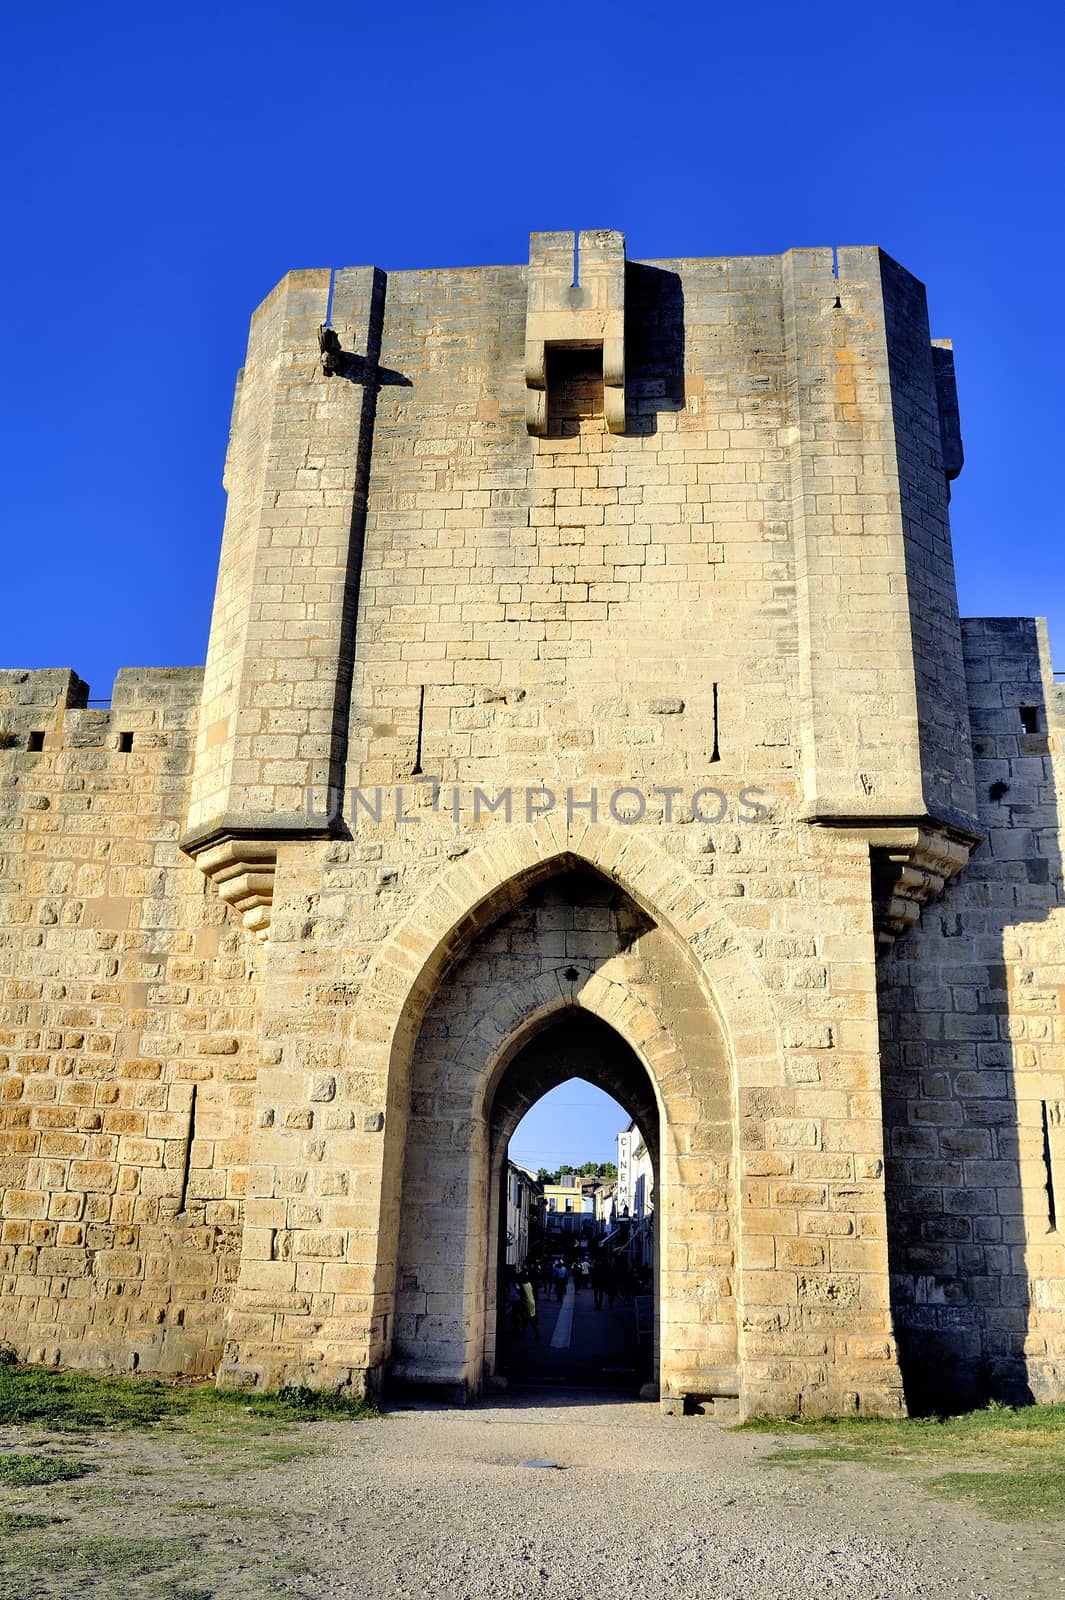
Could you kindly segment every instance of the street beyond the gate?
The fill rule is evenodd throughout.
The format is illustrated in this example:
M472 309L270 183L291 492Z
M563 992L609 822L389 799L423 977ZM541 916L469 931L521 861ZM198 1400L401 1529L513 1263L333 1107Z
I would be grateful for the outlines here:
M511 1326L503 1329L502 1370L510 1383L635 1391L651 1374L653 1363L653 1297L645 1295L603 1295L598 1310L591 1287L576 1288L570 1279L561 1303L548 1288L539 1297L536 1337L529 1329L519 1336Z

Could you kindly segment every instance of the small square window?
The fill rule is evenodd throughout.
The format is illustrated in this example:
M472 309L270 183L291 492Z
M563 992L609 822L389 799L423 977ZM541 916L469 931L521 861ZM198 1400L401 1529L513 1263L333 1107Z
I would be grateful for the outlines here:
M43 750L45 736L44 731L31 731L28 736L28 750L32 752L39 752Z

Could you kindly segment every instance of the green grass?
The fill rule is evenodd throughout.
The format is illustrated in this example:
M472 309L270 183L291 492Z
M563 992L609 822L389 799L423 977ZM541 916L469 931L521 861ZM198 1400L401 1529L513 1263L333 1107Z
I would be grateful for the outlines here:
M378 1415L367 1403L299 1387L268 1394L217 1390L211 1385L171 1385L147 1379L105 1377L24 1368L0 1358L0 1425L22 1427L26 1449L0 1452L0 1487L21 1496L0 1509L0 1600L27 1600L28 1595L90 1592L104 1600L124 1600L132 1592L157 1600L212 1600L226 1591L222 1576L231 1566L230 1538L219 1535L218 1523L272 1516L256 1507L214 1502L210 1485L217 1477L243 1483L245 1472L331 1450L332 1443L299 1424L327 1419L356 1421ZM186 1481L190 1473L203 1501L171 1503L170 1514L197 1518L194 1534L187 1521L171 1532L153 1511L150 1534L140 1535L125 1514L134 1480L147 1477L159 1486ZM148 1433L168 1449L151 1449L152 1466L137 1460L132 1436ZM22 1491L48 1493L49 1514L28 1498ZM271 1573L289 1573L284 1555L271 1556ZM53 1442L57 1436L81 1453L65 1454ZM134 1490L142 1519L146 1508L139 1483ZM74 1481L98 1470L100 1475L88 1484ZM211 1581L218 1566L220 1588Z
M203 1587L198 1546L188 1538L156 1537L136 1538L98 1534L80 1534L67 1529L42 1531L44 1525L61 1519L14 1514L18 1518L11 1527L11 1535L0 1541L0 1600L28 1600L29 1596L90 1594L109 1600L125 1600L133 1593L159 1600L211 1600L222 1591Z
M194 1391L174 1388L159 1383L5 1366L0 1367L0 1425L42 1425L54 1430L91 1431L113 1428L145 1428L187 1410Z
M1059 1520L1065 1518L1065 1468L1060 1465L1044 1469L1031 1465L1020 1470L1008 1469L978 1473L952 1472L936 1476L930 1486L936 1494L944 1498L971 1500L987 1514L1002 1520Z
M79 1478L98 1470L97 1466L74 1457L34 1452L30 1453L0 1453L0 1486L14 1488L35 1487Z
M287 1422L312 1421L332 1418L358 1421L377 1414L365 1401L305 1388L290 1388L268 1393L216 1389L213 1385L177 1386L153 1380L94 1376L81 1373L66 1373L0 1364L0 1425L31 1425L61 1431L95 1431L115 1429L148 1429L164 1423L183 1422L194 1425L231 1418Z
M0 1600L23 1600L42 1593L67 1596L84 1592L110 1600L127 1600L131 1594L155 1600L223 1600L231 1586L231 1569L217 1567L217 1554L197 1535L132 1537L64 1532L47 1534L34 1531L42 1523L26 1521L24 1537L0 1541ZM278 1576L297 1577L303 1574L302 1564L275 1553L270 1558L267 1580L256 1593L281 1593ZM52 1581L47 1588L36 1586L43 1573ZM285 1593L304 1593L287 1585Z
M192 1500L176 1500L168 1503L167 1510L173 1515L205 1518L211 1521L231 1519L244 1523L257 1521L270 1522L275 1521L275 1513L260 1506L250 1506L244 1502L207 1499Z
M756 1419L743 1425L746 1430L805 1436L767 1458L767 1465L794 1468L848 1462L911 1473L937 1496L970 1500L990 1516L1008 1520L1065 1518L1065 1404L1013 1408L995 1405L957 1417L896 1420L850 1417L787 1421Z
M6 1546L0 1554L0 1572L14 1568L31 1571L38 1565L54 1570L61 1567L78 1577L131 1579L190 1562L196 1555L196 1545L188 1538L157 1537L133 1538L105 1535L63 1536L23 1541L17 1553Z
M326 1419L358 1421L378 1414L364 1401L305 1388L292 1388L270 1393L216 1390L213 1385L171 1385L153 1380L94 1376L0 1365L0 1425L21 1425L69 1436L147 1430L171 1438L185 1459L211 1478L288 1463L328 1452L330 1445L298 1424ZM106 1484L85 1495L106 1504L111 1494Z
M0 1509L0 1534L8 1535L33 1531L62 1522L62 1518L46 1514Z

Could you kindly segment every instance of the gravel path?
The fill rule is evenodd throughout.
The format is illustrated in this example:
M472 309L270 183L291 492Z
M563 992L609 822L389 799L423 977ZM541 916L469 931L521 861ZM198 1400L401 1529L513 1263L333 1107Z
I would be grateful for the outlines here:
M425 1407L396 1410L374 1421L306 1423L242 1435L231 1419L213 1447L209 1435L179 1429L41 1438L31 1428L0 1429L0 1448L70 1450L100 1469L88 1477L2 1496L8 1514L49 1512L25 1533L0 1533L0 1600L410 1600L933 1600L1065 1600L1062 1522L1046 1525L994 1523L972 1508L936 1500L915 1479L851 1464L767 1465L776 1451L799 1444L797 1437L735 1432L706 1418L665 1418L656 1407L587 1394L545 1403L515 1397L463 1410Z
M906 1597L994 1600L1065 1595L1065 1580L1057 1540L941 1502L895 1476L850 1466L791 1470L763 1465L780 1443L765 1434L738 1434L704 1419L667 1419L651 1405L590 1403L545 1406L511 1401L458 1410L413 1409L358 1428L355 1448L300 1468L303 1495L317 1512L306 1539L312 1595L432 1600L753 1600L897 1600ZM530 1460L552 1460L556 1467L529 1467Z

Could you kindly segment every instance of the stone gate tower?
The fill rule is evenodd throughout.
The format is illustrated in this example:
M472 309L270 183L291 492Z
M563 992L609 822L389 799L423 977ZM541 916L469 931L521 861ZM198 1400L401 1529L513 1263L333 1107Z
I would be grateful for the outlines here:
M385 273L375 268L291 272L256 311L237 393L226 470L229 503L206 669L121 672L110 711L91 710L72 672L7 672L0 679L4 824L0 856L1 1336L29 1359L209 1375L231 1384L417 1385L467 1397L494 1380L499 1177L510 1133L538 1095L576 1073L611 1091L635 1117L655 1160L658 1233L656 1368L666 1404L692 1396L748 1411L898 1410L908 1398L1065 1395L1063 960L1059 801L1064 710L1037 622L958 619L947 509L962 453L950 345L930 340L923 287L877 248L795 250L779 257L628 262L620 233L533 234L527 266Z

